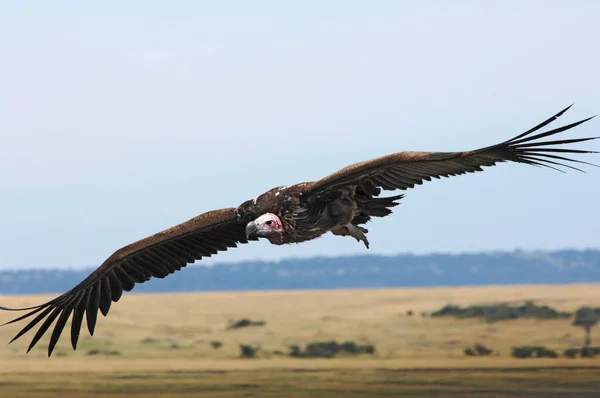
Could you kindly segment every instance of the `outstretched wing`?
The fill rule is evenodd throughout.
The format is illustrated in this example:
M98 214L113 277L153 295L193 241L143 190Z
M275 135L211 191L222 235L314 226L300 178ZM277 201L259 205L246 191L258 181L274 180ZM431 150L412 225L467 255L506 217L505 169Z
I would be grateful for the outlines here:
M568 163L589 163L565 157L569 154L598 153L591 151L554 147L557 145L570 144L596 139L600 137L550 140L541 140L575 127L591 119L589 118L542 133L533 134L558 118L568 110L570 106L531 129L507 141L491 146L475 150L462 152L401 152L348 166L322 179L309 184L305 187L305 191L317 193L350 185L367 184L387 190L405 190L435 178L446 177L481 171L483 166L493 166L501 162L509 161L547 167L561 171L558 167L564 167L582 171Z
M89 332L93 336L99 309L103 316L107 315L112 303L119 300L123 292L132 290L136 283L144 283L153 277L163 278L200 259L248 242L245 233L245 222L237 219L235 207L208 212L168 229L133 243L120 249L108 258L104 263L73 289L46 303L33 307L14 309L0 306L1 310L31 310L30 312L5 324L11 324L36 315L11 341L16 340L43 320L28 348L28 353L49 328L54 321L58 318L51 335L48 350L50 356L71 314L73 314L71 325L71 342L74 350L76 348L84 316L85 315Z

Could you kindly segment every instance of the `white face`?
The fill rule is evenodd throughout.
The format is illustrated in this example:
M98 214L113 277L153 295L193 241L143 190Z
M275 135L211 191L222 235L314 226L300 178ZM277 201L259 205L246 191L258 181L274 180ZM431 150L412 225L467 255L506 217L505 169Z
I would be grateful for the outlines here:
M283 226L278 216L272 213L266 213L247 224L246 230L248 237L264 237L274 244L283 244Z
M267 230L267 231L281 229L281 222L279 218L275 214L271 213L266 213L254 220L254 221L260 229Z

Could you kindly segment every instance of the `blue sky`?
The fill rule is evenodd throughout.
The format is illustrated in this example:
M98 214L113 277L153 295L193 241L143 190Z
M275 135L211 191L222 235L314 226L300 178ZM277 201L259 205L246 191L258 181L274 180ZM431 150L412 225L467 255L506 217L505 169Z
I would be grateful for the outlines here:
M272 187L317 179L349 164L393 152L408 150L444 151L473 149L510 138L575 101L564 122L600 113L599 3L590 1L554 2L533 1L486 5L481 2L341 2L212 2L131 1L123 2L3 2L0 6L0 135L0 269L39 267L79 267L97 265L122 246L214 208L234 206ZM410 191L393 215L370 224L371 253L383 254L527 249L598 248L600 169L588 168L589 172L564 174L532 167L504 164L479 174L434 181ZM299 245L276 247L260 241L219 255L205 263L260 259L365 253L364 247L351 239L329 236ZM600 135L600 122L597 118L567 135ZM583 143L583 147L600 151L600 143Z

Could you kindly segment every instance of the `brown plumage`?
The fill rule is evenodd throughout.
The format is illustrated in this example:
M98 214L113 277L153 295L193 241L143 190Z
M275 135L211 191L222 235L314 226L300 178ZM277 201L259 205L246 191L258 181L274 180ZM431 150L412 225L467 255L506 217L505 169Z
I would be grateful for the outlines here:
M535 133L568 111L568 107L535 127L511 139L492 146L465 152L401 152L348 166L320 180L272 189L254 199L244 202L240 206L207 212L188 221L119 249L77 286L47 303L27 308L0 308L4 310L30 311L6 324L10 324L33 317L11 342L41 323L28 348L28 353L54 323L47 354L51 355L71 314L71 345L76 349L84 317L89 333L93 335L99 310L104 316L108 314L111 304L119 300L123 292L132 290L136 283L142 283L153 277L163 278L198 260L262 237L274 244L298 243L316 238L328 232L342 236L351 236L369 246L364 225L373 217L385 217L403 196L379 197L382 190L405 190L432 179L482 171L482 167L508 161L547 167L561 171L560 166L582 171L568 162L591 164L583 161L567 158L567 154L597 153L592 151L554 147L558 145L569 144L592 140L599 137L543 140L582 124L590 118L542 133Z

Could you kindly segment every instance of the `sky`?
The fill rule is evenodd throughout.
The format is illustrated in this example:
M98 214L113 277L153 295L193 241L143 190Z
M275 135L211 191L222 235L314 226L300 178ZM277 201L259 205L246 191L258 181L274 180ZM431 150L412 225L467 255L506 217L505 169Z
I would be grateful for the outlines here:
M566 123L600 113L600 2L584 1L477 2L473 1L283 2L269 1L171 2L131 0L126 2L29 1L0 3L0 270L49 267L78 268L99 265L118 248L212 209L235 206L275 186L319 179L351 163L405 150L442 151L469 150L503 141L533 126L571 103L576 103L560 122ZM369 224L370 251L354 240L330 235L298 245L279 247L260 241L222 253L201 263L343 255L447 252L451 253L525 249L599 248L600 168L586 167L587 173L562 173L518 164L502 164L485 172L430 182L411 190L392 215ZM564 134L569 137L600 135L600 117ZM583 149L600 150L599 141L580 144ZM580 157L600 164L600 154Z

